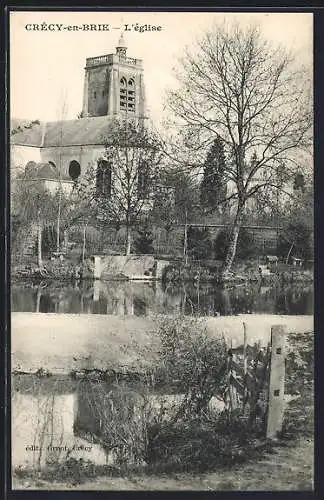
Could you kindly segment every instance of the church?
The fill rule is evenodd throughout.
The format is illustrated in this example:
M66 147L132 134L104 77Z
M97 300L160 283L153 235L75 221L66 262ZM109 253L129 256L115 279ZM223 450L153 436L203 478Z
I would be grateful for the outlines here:
M89 166L96 164L99 168L105 166L104 145L111 129L112 122L117 119L132 119L136 122L147 119L143 64L141 59L132 58L127 56L127 48L123 37L121 35L115 53L85 59L84 91L82 111L77 119L48 122L12 120L11 129L11 173L12 179L25 172L43 182L51 192L55 192L60 184L65 192L69 192L72 188L74 182L81 176L85 174Z

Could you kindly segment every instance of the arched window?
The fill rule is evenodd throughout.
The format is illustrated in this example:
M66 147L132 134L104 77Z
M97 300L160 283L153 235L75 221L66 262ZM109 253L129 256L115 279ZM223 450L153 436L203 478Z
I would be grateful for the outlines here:
M25 175L28 177L32 177L36 175L37 170L37 166L36 162L32 161L30 161L26 164L25 169Z
M97 196L109 197L111 196L112 184L112 167L111 163L106 160L100 159L97 164L96 185Z
M74 181L80 176L81 170L80 164L75 160L72 160L69 165L69 174L70 178Z
M120 81L120 107L122 110L135 111L135 82L133 78L128 79L128 82L125 77L122 77Z

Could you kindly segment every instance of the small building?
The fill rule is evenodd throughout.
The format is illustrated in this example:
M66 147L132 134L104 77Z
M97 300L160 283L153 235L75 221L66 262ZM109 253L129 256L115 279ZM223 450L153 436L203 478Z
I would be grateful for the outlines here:
M279 264L278 263L278 257L274 255L266 255L266 263L269 267L271 264L271 266Z
M304 263L304 260L300 258L294 257L292 257L292 265L296 267L302 267Z

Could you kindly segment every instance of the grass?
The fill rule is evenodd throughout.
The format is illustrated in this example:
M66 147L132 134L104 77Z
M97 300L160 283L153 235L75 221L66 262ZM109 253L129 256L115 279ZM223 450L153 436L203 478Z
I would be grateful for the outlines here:
M145 475L132 474L127 477L101 476L86 481L81 484L76 484L72 482L62 481L53 482L45 479L32 480L28 478L13 478L13 489L68 490L141 490L182 491L186 490L205 491L311 491L313 487L313 470L314 452L312 440L304 438L296 443L290 443L285 446L276 447L272 452L267 454L257 462L253 461L235 467L197 475L187 474L175 474Z
M60 465L59 468L44 471L38 477L25 471L16 471L13 480L13 488L59 489L112 490L182 490L249 491L284 490L309 491L313 489L314 448L313 437L314 433L313 368L313 347L314 336L310 333L290 335L286 365L286 391L299 397L290 402L286 410L283 430L278 441L269 443L260 441L262 446L253 446L253 435L248 441L244 435L242 440L237 428L230 429L225 426L217 428L196 426L189 420L189 427L181 425L176 428L166 429L166 447L157 446L157 457L149 468L128 469L124 475L110 468L102 468L90 463L74 461ZM239 437L236 448L232 444ZM206 458L210 461L206 468Z

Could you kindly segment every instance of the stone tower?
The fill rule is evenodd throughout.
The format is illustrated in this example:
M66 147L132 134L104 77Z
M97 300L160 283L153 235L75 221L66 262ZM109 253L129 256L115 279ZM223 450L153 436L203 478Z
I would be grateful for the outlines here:
M127 48L122 34L115 53L86 59L84 87L83 108L82 113L84 117L108 116L133 117L137 119L146 117L146 107L142 60L131 58L126 56Z

